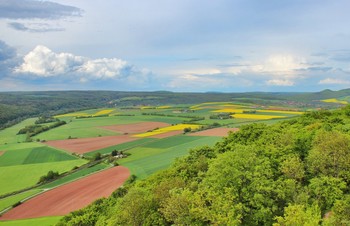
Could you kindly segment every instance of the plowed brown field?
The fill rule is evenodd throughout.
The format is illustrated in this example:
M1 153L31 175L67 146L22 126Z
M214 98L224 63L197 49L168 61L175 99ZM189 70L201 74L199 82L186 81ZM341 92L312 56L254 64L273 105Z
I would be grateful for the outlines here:
M6 152L4 151L0 151L0 156Z
M107 136L103 137L87 138L72 139L64 140L57 140L49 141L45 142L46 144L55 148L61 149L74 153L81 154L108 147L110 146L119 144L131 141L138 139L138 138L133 137L126 135L122 135L118 136Z
M239 130L238 128L213 128L215 129L210 129L197 132L189 134L192 136L218 136L220 137L227 136L229 131L235 132Z
M143 133L153 129L158 128L170 126L170 124L161 122L142 122L138 123L126 124L119 125L103 126L99 128L101 128L115 132L128 133L132 134L139 133Z
M59 187L48 191L29 200L20 205L1 216L0 220L10 220L41 217L46 216L58 216L65 215L72 211L77 210L86 206L99 198L108 196L115 190L123 184L130 175L129 171L126 167L118 166L92 175Z

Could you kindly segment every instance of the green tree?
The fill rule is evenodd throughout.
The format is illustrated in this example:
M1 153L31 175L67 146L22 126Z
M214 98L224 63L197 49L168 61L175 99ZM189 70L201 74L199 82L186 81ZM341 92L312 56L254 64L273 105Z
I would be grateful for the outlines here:
M321 212L318 206L316 205L306 207L303 205L289 205L289 206L285 208L284 215L283 217L276 217L277 223L274 223L273 226L318 226L321 220Z
M341 177L348 182L350 181L350 140L348 136L339 132L335 131L325 132L327 131L321 131L316 137L314 141L313 148L310 152L308 158L307 158L310 171L315 175L322 175L336 177Z
M346 226L350 225L350 195L346 195L346 196L341 199L342 200L337 200L334 205L331 212L329 212L330 217L326 219L325 220L325 225L333 225Z
M291 156L282 162L281 166L281 170L287 178L294 179L298 181L300 181L304 178L305 172L304 166L302 161L301 161L299 157L295 156Z
M102 159L102 154L98 152L94 154L92 158L93 161L96 161Z
M273 180L274 175L271 166L270 160L259 152L255 146L242 146L233 152L228 152L221 155L211 163L205 178L199 188L205 197L207 203L209 203L210 215L210 220L215 224L231 224L235 222L247 225L271 224L274 212L277 208L277 202L275 190L275 184Z
M321 209L323 213L331 209L335 201L342 198L344 190L347 188L346 184L342 179L338 178L322 176L323 177L317 177L310 180L310 183L308 187L309 188L309 192L312 198L317 202Z

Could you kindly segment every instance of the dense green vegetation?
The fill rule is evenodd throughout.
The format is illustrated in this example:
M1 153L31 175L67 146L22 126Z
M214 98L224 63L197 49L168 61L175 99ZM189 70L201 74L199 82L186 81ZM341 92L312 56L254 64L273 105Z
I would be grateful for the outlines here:
M178 159L170 168L155 174L144 180L128 184L114 192L111 197L99 200L84 209L72 213L62 219L58 225L220 225L350 225L350 105L340 110L330 111L325 110L307 113L300 117L272 125L260 124L243 125L238 133L232 133L214 146L192 149L187 157Z

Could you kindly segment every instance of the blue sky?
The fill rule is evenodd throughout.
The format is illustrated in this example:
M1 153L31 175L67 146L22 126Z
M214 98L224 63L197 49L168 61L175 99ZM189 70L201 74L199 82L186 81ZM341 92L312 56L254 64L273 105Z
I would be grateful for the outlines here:
M0 91L33 90L112 90L148 91L159 90L195 92L217 91L226 92L269 91L316 91L327 89L338 90L350 87L350 16L349 12L350 0L287 0L283 1L279 0L161 0L136 1L104 0L100 1L82 0L58 0L46 1L24 0L0 0Z

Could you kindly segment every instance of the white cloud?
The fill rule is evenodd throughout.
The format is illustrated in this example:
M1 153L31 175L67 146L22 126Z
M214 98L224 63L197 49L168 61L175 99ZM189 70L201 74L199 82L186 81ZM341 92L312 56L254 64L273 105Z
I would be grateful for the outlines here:
M126 63L128 62L118 59L114 58L112 59L102 58L104 59L88 60L81 65L77 71L78 72L91 75L92 77L105 79L103 78L116 78L122 75L123 71L124 72L128 73L129 69L133 68Z
M341 79L326 78L326 79L321 80L320 79L319 84L326 85L350 85L350 81Z
M296 70L298 70L306 68L305 61L305 60L301 58L299 59L290 55L272 55L267 59L262 68L262 70L267 72L279 74L294 74Z
M174 79L172 81L170 87L184 87L188 84L192 85L196 82L196 86L219 87L236 86L240 85L244 87L252 86L254 84L265 84L271 86L294 86L298 80L303 79L305 76L301 70L309 67L305 59L286 54L288 55L272 55L266 58L265 60L245 61L224 64L224 66L218 66L221 68L197 68L180 71L175 71L179 75Z
M139 70L132 65L123 60L114 58L110 59L105 58L99 59L91 59L80 56L76 56L70 53L56 53L44 46L40 45L23 57L23 63L18 67L14 69L15 73L24 74L31 74L38 77L54 77L71 75L78 76L81 82L86 82L92 79L116 79L125 78L137 74L143 74L147 72L149 74L150 72L146 70Z
M293 81L285 79L271 79L273 80L269 80L265 83L272 86L293 86L295 83Z
M23 64L14 69L16 73L31 73L40 77L49 77L67 73L71 71L76 70L75 68L82 64L87 60L82 57L78 56L74 56L73 54L67 53L58 53L60 54L55 53L45 46L40 45L26 55L23 59L24 60Z

